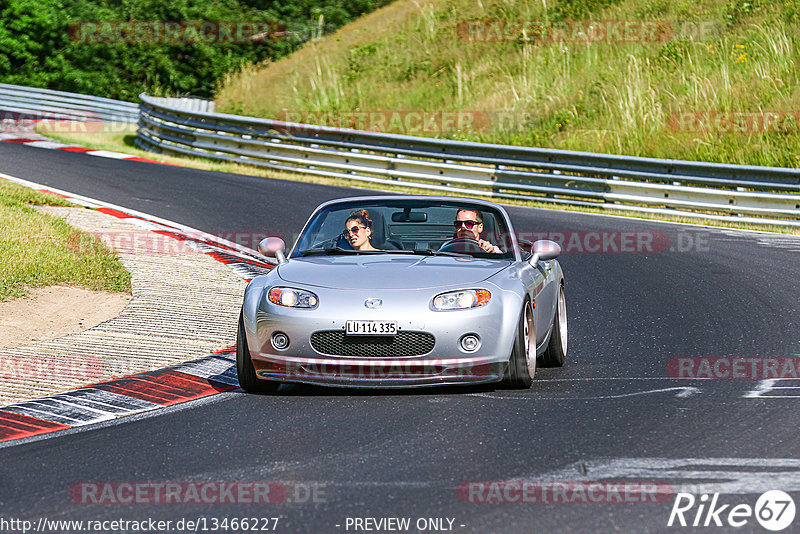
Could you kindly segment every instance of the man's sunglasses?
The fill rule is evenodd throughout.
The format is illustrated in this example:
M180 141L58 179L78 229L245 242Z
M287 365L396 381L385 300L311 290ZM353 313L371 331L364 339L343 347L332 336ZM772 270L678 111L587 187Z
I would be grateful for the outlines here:
M475 225L481 224L477 221L471 220L455 220L457 221L453 221L453 224L456 229L459 229L462 225L466 227L466 229L471 230L472 230Z
M354 235L358 234L361 228L367 229L366 228L365 226L357 226L357 225L347 229L346 229L344 233L347 234L348 232Z

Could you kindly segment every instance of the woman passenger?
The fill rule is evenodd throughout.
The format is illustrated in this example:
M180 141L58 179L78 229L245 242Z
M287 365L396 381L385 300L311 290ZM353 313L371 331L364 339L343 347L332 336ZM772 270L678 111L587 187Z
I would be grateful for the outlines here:
M352 212L346 221L345 226L345 234L353 249L358 250L379 250L372 246L370 241L372 237L372 222L366 209Z

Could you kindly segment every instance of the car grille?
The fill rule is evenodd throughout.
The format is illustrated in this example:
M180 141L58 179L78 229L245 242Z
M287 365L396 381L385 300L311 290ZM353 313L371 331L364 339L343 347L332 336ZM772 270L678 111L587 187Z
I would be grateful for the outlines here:
M365 357L394 357L417 356L429 353L434 349L435 337L427 332L400 331L396 336L346 336L343 330L314 332L311 336L311 344L315 351L322 354L340 356Z

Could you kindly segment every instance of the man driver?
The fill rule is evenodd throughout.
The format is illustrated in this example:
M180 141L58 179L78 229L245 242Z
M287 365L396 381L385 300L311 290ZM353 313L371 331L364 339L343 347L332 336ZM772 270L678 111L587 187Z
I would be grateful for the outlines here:
M456 229L455 238L470 239L477 241L482 249L489 253L501 253L501 250L490 242L481 238L480 235L483 231L483 220L481 212L477 210L467 209L462 209L458 211L454 225Z

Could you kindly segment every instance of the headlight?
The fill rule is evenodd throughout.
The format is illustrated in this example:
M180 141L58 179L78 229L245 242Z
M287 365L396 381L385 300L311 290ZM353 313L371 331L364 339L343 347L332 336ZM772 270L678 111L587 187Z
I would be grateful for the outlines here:
M488 290L479 289L475 290L461 290L444 293L438 295L432 300L432 305L435 310L452 310L473 308L480 307L488 303L491 298L491 294Z
M316 295L307 291L297 289L282 287L272 287L268 293L268 300L274 304L282 306L300 308L315 308L318 303L318 299Z

